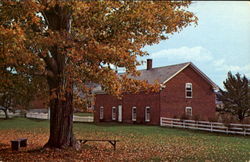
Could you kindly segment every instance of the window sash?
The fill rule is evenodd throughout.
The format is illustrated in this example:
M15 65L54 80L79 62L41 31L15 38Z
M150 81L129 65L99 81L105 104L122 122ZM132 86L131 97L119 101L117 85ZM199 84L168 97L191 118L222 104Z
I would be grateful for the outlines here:
M102 105L100 108L100 119L103 119L104 117L104 107Z
M132 121L136 121L136 114L137 116L136 111L136 107L132 107Z
M186 107L185 110L185 114L188 116L192 116L192 107Z
M186 83L185 90L186 99L187 98L192 98L192 83Z
M148 122L150 121L150 107L146 107L145 110L145 121Z
M112 120L116 120L116 107L112 107Z

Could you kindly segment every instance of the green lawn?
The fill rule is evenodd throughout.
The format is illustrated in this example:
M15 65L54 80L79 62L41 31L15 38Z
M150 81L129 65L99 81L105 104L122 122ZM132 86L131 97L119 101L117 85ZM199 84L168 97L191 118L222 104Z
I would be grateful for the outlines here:
M78 139L119 139L120 141L115 152L111 148L110 144L93 142L89 142L82 146L83 150L77 153L73 158L77 159L80 157L84 156L88 153L89 156L84 158L88 159L90 155L93 156L94 160L110 160L110 156L112 156L112 160L117 161L117 160L134 161L207 161L205 160L214 161L250 161L250 138L248 137L219 134L209 133L199 131L195 131L178 129L166 128L155 126L129 125L109 123L94 125L96 124L78 123L74 123L74 131ZM49 122L40 120L31 120L23 118L16 118L8 120L0 120L0 137L5 133L13 131L17 133L21 132L23 133L44 134L48 135Z

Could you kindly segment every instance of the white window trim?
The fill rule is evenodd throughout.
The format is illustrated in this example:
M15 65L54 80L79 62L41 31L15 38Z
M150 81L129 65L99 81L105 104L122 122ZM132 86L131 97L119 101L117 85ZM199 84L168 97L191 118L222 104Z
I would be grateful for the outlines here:
M112 120L116 120L116 111L116 107L112 107L112 115ZM115 112L113 112L114 111L115 109Z
M100 106L100 118L101 120L104 119L104 107L102 106Z
M135 105L133 108L132 106L132 115L131 113L132 117L132 121L136 121L137 113ZM135 108L135 114L134 116L134 111L133 111Z
M188 98L192 98L193 94L193 92L192 83L186 83L185 86L185 97ZM190 84L191 86L191 90L187 90L187 88ZM191 92L191 96L187 96L187 92Z
M191 110L191 115L190 116L192 116L192 107L186 107L185 110L185 114L189 116L190 115L186 113L189 111L187 110Z
M149 109L149 113L150 111L150 108L151 107L147 106L145 108L145 120L146 122L150 122L150 118L151 114L150 112L149 114L149 120L147 117L147 109Z

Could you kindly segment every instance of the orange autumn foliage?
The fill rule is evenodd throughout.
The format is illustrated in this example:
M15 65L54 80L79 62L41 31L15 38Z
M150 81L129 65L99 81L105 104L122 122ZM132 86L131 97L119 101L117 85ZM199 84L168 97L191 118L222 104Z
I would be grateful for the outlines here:
M90 82L99 84L103 86L107 93L117 96L127 91L136 92L143 90L151 90L155 91L160 88L158 84L150 85L143 81L136 81L127 77L127 75L137 75L136 66L141 64L137 59L138 56L144 56L148 54L141 49L147 45L152 45L168 38L169 35L179 32L186 26L197 23L197 17L186 9L192 3L189 1L93 1L71 0L64 1L50 0L25 1L3 0L0 3L0 57L5 59L0 64L4 69L15 67L15 70L21 75L43 75L47 80L48 86L50 90L50 107L53 111L51 123L54 129L63 130L67 130L72 127L72 101L73 85L80 88L84 92L89 92L84 84ZM62 140L56 135L49 139L51 140L67 141L64 144L56 142L51 142L57 147L64 145L72 145L72 141ZM122 77L118 76L114 69L110 66L126 69L126 75ZM71 133L61 138L68 139L73 139ZM56 121L71 121L65 124ZM67 132L61 132L60 134L67 134Z

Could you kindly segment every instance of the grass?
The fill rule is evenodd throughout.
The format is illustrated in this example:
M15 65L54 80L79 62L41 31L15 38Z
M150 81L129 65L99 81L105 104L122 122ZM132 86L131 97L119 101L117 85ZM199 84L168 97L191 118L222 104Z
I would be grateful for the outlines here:
M248 137L219 134L179 129L166 128L155 126L129 125L110 123L95 124L81 123L74 123L74 130L75 134L78 139L119 139L120 141L117 146L115 153L109 143L90 142L83 145L81 150L76 153L68 155L69 160L79 160L83 158L88 160L101 161L110 161L112 156L113 161L177 161L250 161L250 138ZM48 139L49 127L49 122L40 120L31 120L23 118L16 118L8 120L0 120L0 151L2 142L1 137L4 139L2 143L7 143L12 138L5 135L7 134L12 135L16 133L16 136L23 134L23 136L28 136L32 144L28 145L33 149L39 146L41 147ZM23 152L19 156L24 156L37 158L38 154L32 154L28 152ZM12 154L9 150L9 154L2 156L7 158L2 161L8 161ZM37 137L41 137L39 141L37 141ZM51 157L53 155L46 155L46 157ZM55 154L52 159L56 159ZM1 150L0 152L0 160L1 160ZM43 153L41 156L45 157ZM63 159L58 158L59 161Z
M20 118L11 118L7 120L4 119L0 119L0 130L7 130L11 129L18 130L25 130L23 131L31 130L39 128L44 128L48 129L49 127L49 121L47 120L31 119L24 118L18 117Z

